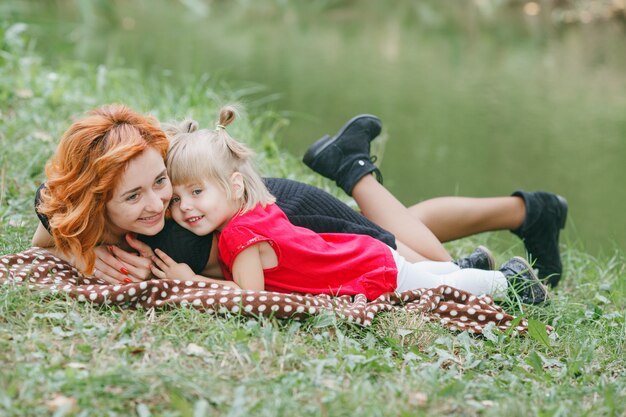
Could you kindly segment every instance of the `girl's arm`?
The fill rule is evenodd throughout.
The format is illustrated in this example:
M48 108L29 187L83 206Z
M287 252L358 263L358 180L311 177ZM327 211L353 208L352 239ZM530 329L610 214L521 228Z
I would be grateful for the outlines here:
M221 267L219 263L219 256L217 239L214 235L213 238L209 258L206 265L200 273L200 275L207 277L213 277L219 279L224 279L224 275Z
M260 291L264 290L264 278L263 267L261 259L261 245L264 243L258 243L247 248L237 255L233 263L232 272L234 281L243 289Z
M152 272L157 278L164 279L178 279L186 281L201 281L220 284L221 285L239 289L242 288L237 283L230 281L211 278L195 274L191 268L186 263L178 263L171 258L161 250L157 249L155 250L156 256L151 257L155 265L151 265Z

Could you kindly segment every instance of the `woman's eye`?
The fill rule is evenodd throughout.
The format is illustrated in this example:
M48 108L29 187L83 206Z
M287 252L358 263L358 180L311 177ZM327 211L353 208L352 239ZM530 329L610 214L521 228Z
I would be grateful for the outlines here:
M159 185L164 185L167 181L167 176L162 176L164 177L161 177L156 180L156 184Z
M139 198L139 194L135 193L130 195L126 198L126 201L135 201Z

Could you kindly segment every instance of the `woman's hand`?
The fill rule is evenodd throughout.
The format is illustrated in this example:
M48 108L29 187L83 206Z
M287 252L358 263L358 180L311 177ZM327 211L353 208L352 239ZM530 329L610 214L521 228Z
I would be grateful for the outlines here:
M151 258L155 255L150 246L140 241L132 234L128 233L126 236L126 240L131 247L137 251L137 254L125 251L115 246L112 247L113 254L123 263L125 268L122 272L127 272L127 276L134 282L147 280L153 278L151 268L153 265Z
M129 283L133 281L128 276L125 265L121 262L113 255L111 250L112 246L98 246L94 249L96 256L95 268L93 276L110 284Z
M151 268L153 266L151 258L155 254L148 245L138 240L132 234L127 234L126 239L129 245L136 250L138 254L128 252L114 245L110 245L106 247L99 246L95 250L97 256L94 276L107 282L112 284L138 282L153 278Z
M185 263L178 263L176 262L161 250L157 249L155 250L157 256L153 256L154 265L152 267L152 271L155 276L161 279L177 279L185 281L195 280L196 275L192 269Z

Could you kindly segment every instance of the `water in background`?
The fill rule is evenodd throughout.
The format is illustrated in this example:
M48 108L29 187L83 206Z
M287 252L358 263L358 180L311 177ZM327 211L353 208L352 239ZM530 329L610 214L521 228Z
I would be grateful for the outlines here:
M440 195L503 196L518 188L551 190L566 196L571 204L567 238L578 239L591 252L625 246L626 222L622 207L626 202L625 180L626 134L626 27L621 21L555 26L553 14L526 15L517 2L475 1L398 1L391 8L387 2L318 1L314 2L259 1L139 0L131 2L94 0L9 1L0 6L0 12L10 20L30 23L39 51L51 60L73 58L111 66L133 67L145 72L171 70L173 83L185 73L220 75L236 88L265 86L260 96L275 96L271 107L289 111L290 125L285 131L282 147L299 155L319 136L336 131L346 120L358 113L375 113L383 119L387 136L381 168L387 185L406 205Z

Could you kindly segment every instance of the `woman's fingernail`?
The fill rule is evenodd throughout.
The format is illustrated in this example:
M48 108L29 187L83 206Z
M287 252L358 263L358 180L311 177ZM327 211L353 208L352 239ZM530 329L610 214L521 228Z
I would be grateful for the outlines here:
M129 272L125 267L121 267L120 270L121 273L125 275L128 275L129 273Z
M114 251L113 250L113 249L112 245L108 245L107 247L110 252Z
M123 279L123 282L126 283L132 283L132 280L129 278L127 277Z

